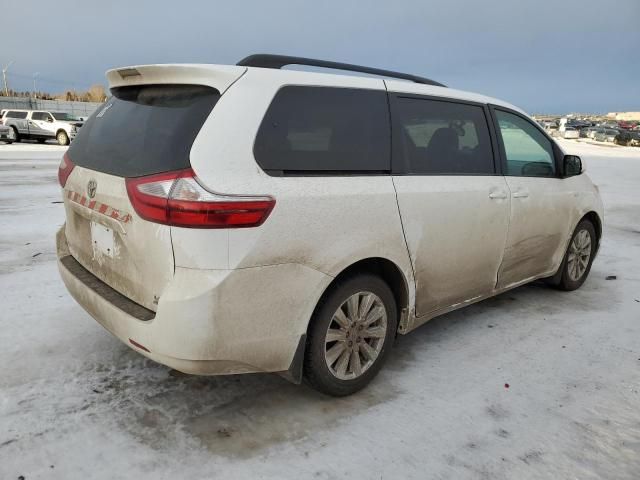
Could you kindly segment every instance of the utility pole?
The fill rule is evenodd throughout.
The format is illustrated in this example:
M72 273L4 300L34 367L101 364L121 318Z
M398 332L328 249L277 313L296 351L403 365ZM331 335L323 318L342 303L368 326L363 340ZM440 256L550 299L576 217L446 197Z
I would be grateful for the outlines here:
M37 94L36 81L36 77L41 73L39 72L35 72L33 75L33 95L36 100L37 98Z
M4 85L5 96L8 96L8 86L7 84L6 73L8 69L14 62L12 61L10 61L2 70L3 81Z

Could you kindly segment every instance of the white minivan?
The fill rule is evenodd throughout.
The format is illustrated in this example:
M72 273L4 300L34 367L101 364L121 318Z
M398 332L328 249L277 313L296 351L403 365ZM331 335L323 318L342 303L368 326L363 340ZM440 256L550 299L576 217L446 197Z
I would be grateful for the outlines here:
M60 272L69 291L82 307L110 332L144 356L183 372L204 375L275 371L331 395L347 395L364 387L378 372L397 334L405 334L432 318L540 278L563 290L575 290L586 280L602 234L603 207L597 189L584 172L580 157L568 155L523 111L499 100L448 88L429 79L377 69L295 57L256 54L234 65L146 65L107 71L112 97L87 120L61 162L58 178L63 189L66 222L56 236ZM291 64L340 69L379 76L350 76L282 69Z

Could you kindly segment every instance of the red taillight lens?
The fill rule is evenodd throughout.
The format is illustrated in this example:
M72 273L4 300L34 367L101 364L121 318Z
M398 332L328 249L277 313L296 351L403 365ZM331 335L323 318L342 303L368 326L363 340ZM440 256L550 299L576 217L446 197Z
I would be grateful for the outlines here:
M59 184L64 188L67 180L69 176L72 172L75 166L66 152L65 153L60 163L58 172L58 176Z
M242 228L259 226L265 221L276 203L274 198L267 196L247 196L225 195L211 192L203 187L191 169L137 178L126 179L127 191L131 202L138 215L147 220L158 223L189 228Z

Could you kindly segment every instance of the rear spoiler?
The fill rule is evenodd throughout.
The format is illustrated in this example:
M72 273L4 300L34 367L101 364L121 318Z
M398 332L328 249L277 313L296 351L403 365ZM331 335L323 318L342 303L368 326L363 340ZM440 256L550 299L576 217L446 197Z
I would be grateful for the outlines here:
M193 84L210 86L218 90L221 94L227 89L246 72L247 68L239 66L195 64L162 64L160 65L145 65L124 67L108 70L106 75L110 88L133 85L156 84Z

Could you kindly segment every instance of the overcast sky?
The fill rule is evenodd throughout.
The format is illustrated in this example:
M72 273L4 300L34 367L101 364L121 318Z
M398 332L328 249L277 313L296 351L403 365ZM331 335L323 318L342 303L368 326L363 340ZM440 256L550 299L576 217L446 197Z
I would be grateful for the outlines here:
M479 92L509 101L532 113L595 112L640 110L640 0L593 1L589 0L449 0L323 1L239 0L215 1L71 0L0 0L4 6L0 22L0 65L14 61L9 70L10 88L32 89L34 72L39 72L38 84L43 90L58 92L70 87L85 88L94 83L104 83L104 73L108 68L133 64L187 62L232 63L251 53L277 53L320 58L409 72L433 78L451 87Z

